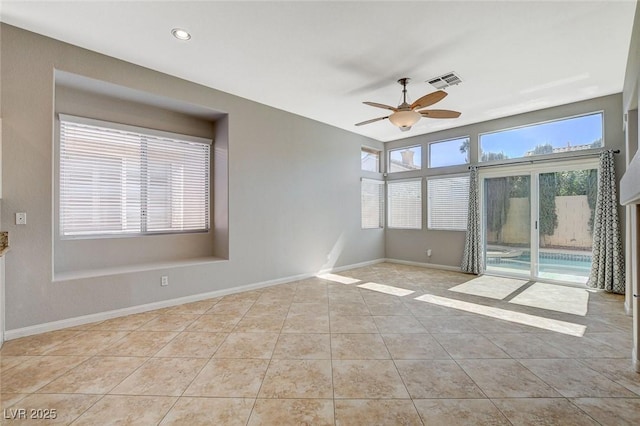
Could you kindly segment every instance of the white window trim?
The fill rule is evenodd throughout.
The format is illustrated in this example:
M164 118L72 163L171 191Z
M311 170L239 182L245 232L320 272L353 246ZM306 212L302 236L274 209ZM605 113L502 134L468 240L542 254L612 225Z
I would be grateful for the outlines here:
M391 148L387 150L386 160L387 164L386 163L386 174L409 173L413 173L421 171L425 169L423 165L424 155L424 148L423 144L416 144L414 145L397 147L395 148ZM421 165L419 169L393 172L391 170L391 153L395 151L405 150L413 148L420 148L420 159Z
M606 139L605 141L606 130L605 125L606 123L604 110L597 110L569 116L566 116L510 127L478 133L477 137L476 152L478 159L478 164L482 165L505 164L509 164L509 162L517 162L527 158L525 156L512 158L506 160L480 161L481 156L482 136L498 133L551 123L599 114L601 116L602 128L602 147L590 149L588 150L572 151L562 153L537 155L534 157L555 158L561 159L566 158L571 158L571 154L580 153L587 153L592 152L606 148Z
M426 147L427 163L427 169L438 169L443 170L441 169L456 167L465 166L471 163L467 162L458 164L443 166L432 167L430 163L431 163L431 145L434 144L449 142L457 140L468 139L469 141L469 158L471 155L471 138L469 134L465 136L456 137L448 138L443 140L439 140L428 142Z
M382 167L383 159L383 150L378 149L368 146L364 145L362 146L361 147L361 154L364 150L364 152L368 152L372 154L376 154L376 152L378 156L377 169L376 171L366 170L362 169L362 162L361 165L361 171L365 172L366 173L381 173L382 171L383 165ZM362 155L361 158L362 160Z

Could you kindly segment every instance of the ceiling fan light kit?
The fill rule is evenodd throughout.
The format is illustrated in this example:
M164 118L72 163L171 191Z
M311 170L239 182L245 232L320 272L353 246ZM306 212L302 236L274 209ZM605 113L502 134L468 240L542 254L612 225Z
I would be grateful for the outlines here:
M372 102L364 102L365 104L379 108L387 109L393 111L391 115L364 121L356 124L356 126L360 126L382 120L387 119L402 131L407 131L420 120L421 117L436 118L456 118L460 116L461 112L446 110L421 110L421 108L425 108L438 102L448 95L447 93L441 90L423 96L411 104L407 103L406 95L407 91L406 86L410 79L408 78L402 78L397 81L403 86L403 102L397 107L393 107L388 105Z
M389 116L389 121L396 126L400 128L408 128L409 129L420 120L421 114L415 111L409 110L411 111L399 111L395 112Z

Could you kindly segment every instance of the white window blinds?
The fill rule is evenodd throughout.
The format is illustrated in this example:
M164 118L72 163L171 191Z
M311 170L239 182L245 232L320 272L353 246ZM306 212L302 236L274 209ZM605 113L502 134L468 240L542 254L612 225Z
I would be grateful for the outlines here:
M417 229L422 229L422 191L421 187L422 179L418 180L412 180L392 181L387 183L388 222L388 228L394 228Z
M384 182L376 180L368 179L363 178L361 182L361 225L363 229L383 228L383 213L384 209L383 205L384 195Z
M209 176L210 146L207 140L77 117L60 115L60 218L60 234L64 236L76 236L205 231L209 229Z
M461 176L434 178L427 179L428 205L428 229L451 230L467 230L468 208L469 184L469 175Z

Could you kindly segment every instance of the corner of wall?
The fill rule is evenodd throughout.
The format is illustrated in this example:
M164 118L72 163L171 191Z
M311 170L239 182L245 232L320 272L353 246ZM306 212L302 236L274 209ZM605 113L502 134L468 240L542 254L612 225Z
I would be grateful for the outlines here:
M213 255L222 259L229 259L229 117L226 115L216 122L215 136L213 146L213 157L212 161L213 173L211 174L213 193L213 220L214 242Z

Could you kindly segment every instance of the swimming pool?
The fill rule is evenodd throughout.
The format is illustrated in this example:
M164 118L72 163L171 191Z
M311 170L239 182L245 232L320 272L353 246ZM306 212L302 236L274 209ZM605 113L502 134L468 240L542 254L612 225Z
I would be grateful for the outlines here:
M592 256L588 254L566 252L548 251L541 251L539 254L539 277L546 278L557 280L584 283L585 284L591 270ZM486 259L487 271L504 272L520 274L525 273L529 275L531 260L530 251L524 249L522 253L514 257L489 257Z

